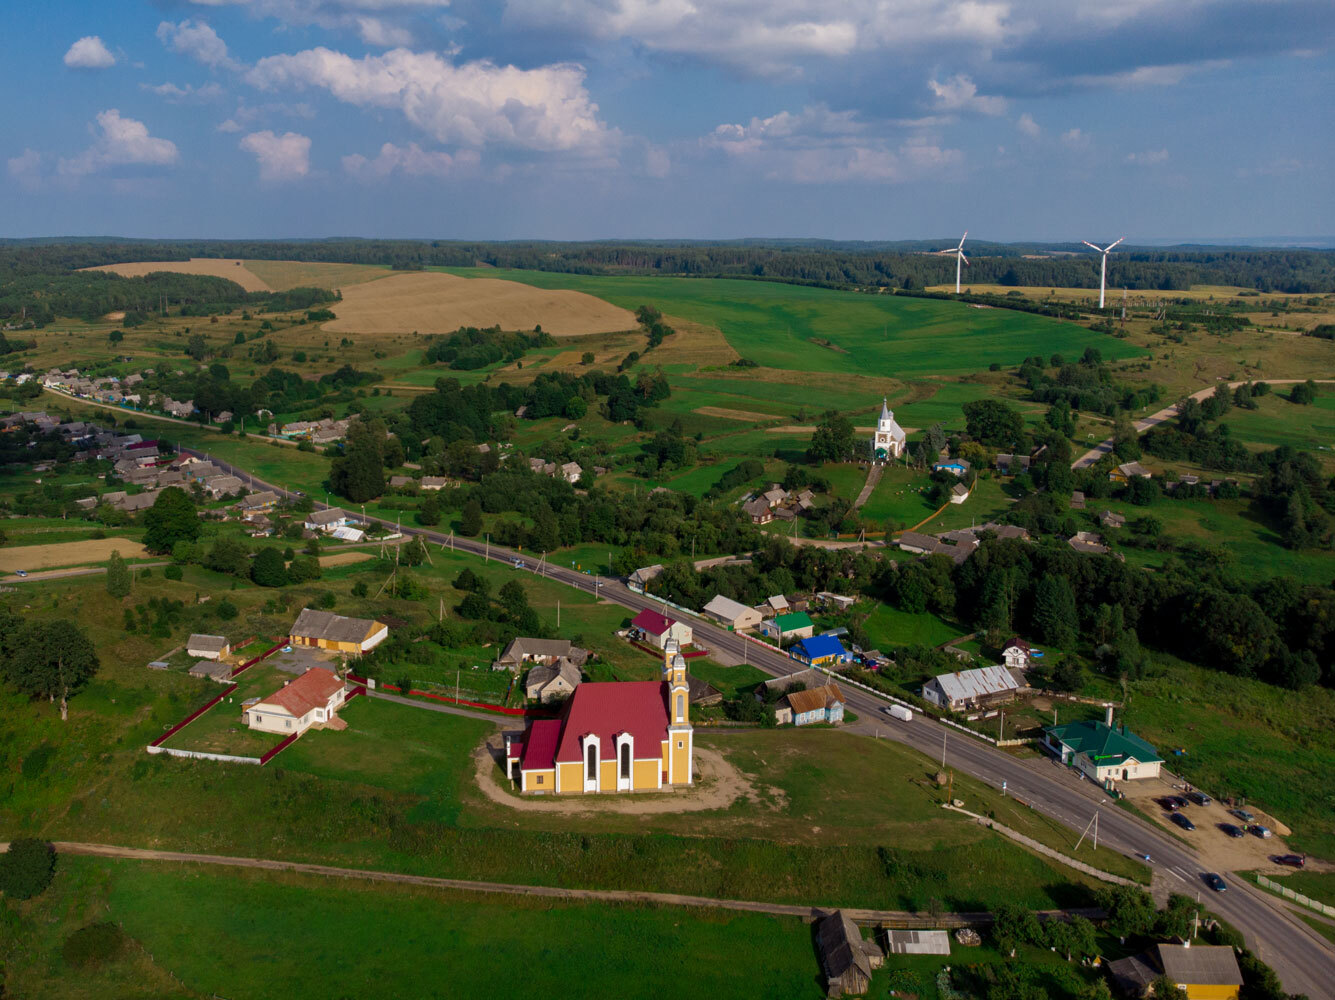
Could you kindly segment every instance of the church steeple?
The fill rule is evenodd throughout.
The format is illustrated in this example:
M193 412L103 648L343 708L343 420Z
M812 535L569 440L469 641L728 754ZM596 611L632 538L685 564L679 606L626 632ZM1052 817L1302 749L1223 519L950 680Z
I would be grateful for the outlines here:
M664 648L664 657L663 678L668 687L669 726L674 729L690 726L689 709L689 689L685 658L681 655L679 645L675 640L668 640Z

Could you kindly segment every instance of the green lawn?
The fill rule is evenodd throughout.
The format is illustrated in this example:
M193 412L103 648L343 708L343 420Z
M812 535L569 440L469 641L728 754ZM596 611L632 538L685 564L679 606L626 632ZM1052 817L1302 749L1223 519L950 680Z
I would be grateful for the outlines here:
M1290 387L1282 386L1267 395L1255 398L1259 408L1252 410L1233 407L1219 422L1228 425L1234 438L1271 448L1286 445L1322 456L1322 450L1328 453L1335 448L1335 394L1330 386L1320 386L1317 398L1312 405L1295 405L1286 398Z
M878 603L863 623L864 629L877 648L888 650L898 646L914 645L937 646L966 633L963 629L943 621L930 613L915 614L903 611L885 604Z
M1143 353L1111 336L1094 333L1075 324L1003 309L973 309L961 303L885 295L870 295L768 282L667 277L605 277L518 270L448 269L463 276L509 279L544 288L567 288L586 292L628 309L649 303L672 315L718 328L738 353L768 367L800 371L884 375L961 373L977 371L991 363L1017 364L1031 354L1078 353L1086 346L1096 346L1108 359Z
M1288 888L1327 905L1335 906L1335 871L1318 872L1314 871L1297 871L1280 877L1268 876Z

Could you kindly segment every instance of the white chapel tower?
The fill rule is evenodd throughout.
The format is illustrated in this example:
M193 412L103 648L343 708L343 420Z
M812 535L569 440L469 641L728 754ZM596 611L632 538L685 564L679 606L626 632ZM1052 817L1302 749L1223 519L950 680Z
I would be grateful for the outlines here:
M872 443L873 461L878 464L897 459L903 455L906 443L906 433L894 419L893 412L888 409L887 401L883 398L883 408L877 424Z

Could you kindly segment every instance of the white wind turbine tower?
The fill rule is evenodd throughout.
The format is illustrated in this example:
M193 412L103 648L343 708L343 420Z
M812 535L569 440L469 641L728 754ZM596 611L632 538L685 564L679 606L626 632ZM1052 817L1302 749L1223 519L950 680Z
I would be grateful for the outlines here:
M967 231L965 231L957 247L936 252L941 255L955 255L957 260L956 277L956 286L955 293L958 295L961 291L961 266L969 264L967 258L963 251L963 245L967 236Z
M1103 310L1105 302L1106 269L1107 257L1108 253L1117 245L1123 241L1125 237L1122 237L1105 248L1101 248L1088 241L1082 241L1085 245L1090 247L1101 254L1101 267L1100 288L1099 309Z

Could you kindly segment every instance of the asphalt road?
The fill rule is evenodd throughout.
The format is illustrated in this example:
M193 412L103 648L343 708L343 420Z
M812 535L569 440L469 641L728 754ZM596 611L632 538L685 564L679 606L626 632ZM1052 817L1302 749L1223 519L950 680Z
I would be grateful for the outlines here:
M1206 870L1193 851L1163 831L1110 802L1102 791L1051 760L1022 760L916 713L912 722L904 724L882 713L892 703L860 688L844 686L848 707L861 717L853 728L901 741L939 762L944 751L947 766L1001 789L1078 832L1098 813L1100 843L1134 858L1150 854L1153 866L1174 884L1174 890L1199 899L1244 934L1250 948L1276 970L1287 992L1305 994L1312 1000L1330 996L1335 979L1335 947L1274 898L1236 876L1227 877L1228 890L1218 894L1206 888L1201 876ZM698 645L726 652L776 676L789 674L805 667L698 617L690 619ZM549 564L540 568L543 576L621 605L634 612L662 606L616 581ZM476 540L449 536L441 532L400 527L402 533L533 571L540 571L536 558ZM211 456L216 465L260 488L291 498L289 492ZM1202 828L1185 838L1213 835L1214 831ZM198 451L181 449L202 458Z

